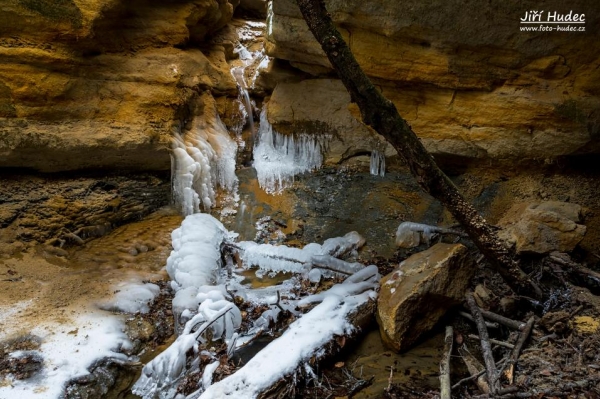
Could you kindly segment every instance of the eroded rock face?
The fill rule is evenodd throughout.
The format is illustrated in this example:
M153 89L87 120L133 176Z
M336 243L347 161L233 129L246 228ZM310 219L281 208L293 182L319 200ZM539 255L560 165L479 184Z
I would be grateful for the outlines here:
M570 203L555 201L546 202L529 204L525 203L514 205L498 223L502 229L498 234L500 238L515 245L516 252L520 254L525 253L546 254L554 251L565 252L570 252L582 241L587 228L581 224L581 206Z
M9 256L20 251L26 246L47 243L46 249L55 255L66 256L64 249L107 234L119 225L136 221L164 206L169 204L170 192L169 176L165 173L155 175L144 173L125 176L79 177L70 178L21 176L1 177L0 182L2 189L0 196L0 256Z
M360 122L352 113L350 109L350 97L340 80L332 79L312 79L294 83L281 83L277 85L267 105L269 121L279 133L303 132L325 136L325 155L324 159L326 163L338 163L359 154L368 154L373 150L386 150L387 155L392 155L396 152L382 137Z
M3 60L0 70L0 167L25 167L47 172L82 169L169 170L170 162L167 149L171 133L180 129L198 92L209 90L216 94L235 93L236 87L226 62L224 48L215 44L202 51L186 46L204 41L212 33L222 27L231 19L236 2L224 0L200 0L175 2L103 0L7 0L0 10L0 55Z
M429 249L414 255L403 261L395 271L382 278L378 302L377 318L382 338L385 344L396 351L404 351L416 342L437 323L449 308L459 303L463 299L465 291L475 270L466 247L460 244L452 244L438 243Z
M597 137L600 115L597 110L600 105L600 71L596 67L600 61L598 53L585 50L596 47L600 33L592 26L597 26L600 16L589 2L582 0L569 4L568 10L557 0L544 4L544 9L567 13L571 11L586 15L585 32L521 32L518 23L526 11L539 9L539 4L529 1L518 4L496 1L487 4L453 1L429 3L414 1L400 3L388 0L362 1L329 0L325 3L360 64L388 98L393 101L431 152L440 156L457 156L475 159L519 160L524 159L551 159L559 156L599 150ZM268 48L269 55L286 60L303 71L320 76L330 71L329 62L307 28L293 0L277 0L273 5ZM347 126L343 119L333 121L331 132ZM295 113L310 113L312 105L306 101L303 108L294 108ZM279 97L281 107L287 107L294 101ZM344 133L352 135L364 134L362 127ZM317 113L311 118L316 123L321 122ZM294 123L297 119L291 118L286 123Z

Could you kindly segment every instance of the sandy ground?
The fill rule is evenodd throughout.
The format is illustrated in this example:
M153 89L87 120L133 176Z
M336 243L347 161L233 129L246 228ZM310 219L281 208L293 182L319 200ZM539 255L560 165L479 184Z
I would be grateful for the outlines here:
M170 211L160 211L141 221L120 227L108 235L71 250L66 257L53 254L51 248L41 246L16 255L0 258L0 354L13 351L8 341L30 335L41 343L29 349L37 349L42 356L44 364L42 371L29 380L19 381L10 376L0 374L0 397L19 395L34 398L49 398L56 397L66 379L75 375L80 375L94 358L114 355L115 346L127 342L123 329L123 316L110 312L112 298L125 283L157 280L165 276L163 269L170 250L170 233L181 223L181 217Z
M156 214L142 221L120 227L107 236L90 242L84 247L73 250L68 259L48 253L42 247L5 259L0 259L0 335L1 339L28 332L34 326L44 321L50 321L68 324L70 316L79 312L90 304L101 303L113 295L113 286L129 279L154 279L164 275L160 272L170 251L170 234L180 223L182 217L165 212Z

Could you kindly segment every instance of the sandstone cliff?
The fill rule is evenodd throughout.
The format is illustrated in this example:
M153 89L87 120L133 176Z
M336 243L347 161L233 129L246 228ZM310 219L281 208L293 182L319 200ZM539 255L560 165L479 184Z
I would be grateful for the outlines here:
M219 46L205 46L202 51L193 48L227 23L233 15L236 0L183 0L171 2L132 0L6 0L0 8L0 156L0 167L25 167L47 172L81 169L152 170L167 170L171 167L167 149L172 131L178 130L187 117L189 105L198 93L209 89L216 93L236 93L236 88L225 59L224 49Z
M557 1L540 2L526 1L518 4L496 0L485 3L474 1L452 1L438 2L374 0L369 2L354 0L326 0L328 8L361 65L387 97L391 99L432 153L474 159L533 159L550 160L565 155L598 151L600 94L599 9L595 3L582 0L571 2L568 7ZM304 22L294 0L275 0L270 18L268 53L317 78L331 77L329 63ZM314 80L276 89L276 102L268 116L277 128L284 129L295 124L328 126L330 132L353 136L366 134L365 127L348 125L348 112L340 111L341 119L333 119L318 99L299 102L295 99L309 87L314 95L323 91L337 104L347 104L349 99L341 85L327 80ZM540 10L585 14L585 24L572 25L586 30L579 32L525 32L520 30L520 20L528 10ZM371 149L352 147L344 151L357 153ZM341 152L331 159L339 159ZM281 109L288 109L286 116Z

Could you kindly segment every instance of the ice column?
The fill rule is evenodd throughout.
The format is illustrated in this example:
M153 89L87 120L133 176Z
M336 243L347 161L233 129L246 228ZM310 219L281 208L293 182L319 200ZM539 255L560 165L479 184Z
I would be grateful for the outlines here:
M235 174L235 164L237 145L230 137L226 128L220 119L215 109L200 118L196 118L194 126L183 134L175 134L172 143L173 174L172 179L174 200L184 216L212 208L216 203L216 192L217 186L232 193L237 185L237 178Z
M377 150L373 150L371 153L370 162L370 174L372 175L384 177L385 173L385 155Z
M318 169L322 163L321 145L315 137L307 134L291 135L282 135L275 131L267 120L267 107L265 106L261 112L257 143L254 149L254 167L257 173L259 184L267 193L277 194L292 184L294 176L301 173Z

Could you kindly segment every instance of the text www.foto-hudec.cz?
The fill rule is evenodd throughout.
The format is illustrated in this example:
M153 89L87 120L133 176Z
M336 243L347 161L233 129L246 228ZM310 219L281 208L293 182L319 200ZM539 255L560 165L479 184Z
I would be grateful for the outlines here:
M548 11L544 14L544 10L540 11L536 10L525 11L524 16L520 20L520 30L526 32L585 32L585 14L575 13L571 10L567 13L562 13L555 11Z

